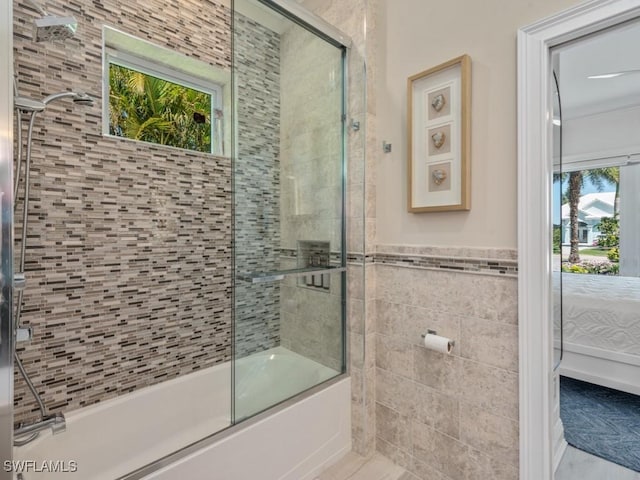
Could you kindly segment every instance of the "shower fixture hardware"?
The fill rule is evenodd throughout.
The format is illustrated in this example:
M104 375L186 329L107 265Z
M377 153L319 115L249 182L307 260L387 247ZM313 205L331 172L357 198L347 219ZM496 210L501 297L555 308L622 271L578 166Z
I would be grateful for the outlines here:
M24 113L33 112L40 112L44 110L46 106L43 102L24 97L14 97L14 107Z
M13 285L13 289L16 291L20 291L24 289L26 285L26 278L24 272L14 273Z
M53 435L64 432L66 429L66 421L64 415L60 413L47 416L40 421L27 425L20 425L14 431L14 436L20 436L40 432L44 430L51 429Z
M17 78L14 76L14 106L17 118L17 156L15 164L14 184L14 215L17 208L18 193L21 183L22 164L24 163L24 177L23 182L21 240L17 271L14 275L13 287L18 294L16 300L13 330L17 341L26 341L32 339L32 333L31 329L20 328L20 324L23 306L24 290L26 285L25 266L29 212L30 188L31 156L33 132L35 121L39 113L44 111L49 104L60 99L69 98L75 103L83 105L93 105L92 97L83 92L61 92L49 95L41 101L31 99L19 95ZM38 437L40 431L50 427L55 434L65 430L64 417L60 414L52 416L47 414L47 410L38 392L25 369L20 358L14 348L13 354L15 365L25 381L27 387L38 405L41 421L25 427L20 427L14 431L14 437L23 436L14 440L14 445L19 446L24 445ZM23 128L22 124L23 116L28 120L26 142L23 142ZM38 10L38 4L30 2Z
M35 20L34 39L37 42L61 40L73 37L77 29L77 20L73 17L59 17L49 15Z
M326 292L330 291L330 275L316 271L322 268L326 269L330 267L330 242L326 241L308 241L298 240L297 264L299 268L313 269L309 275L305 275L298 279L298 286Z
M16 329L16 342L22 342L31 341L33 337L33 331L31 327L21 327Z
M347 271L345 267L338 267L328 266L330 267L310 268L303 268L270 272L251 272L239 274L235 277L239 280L251 283L263 283L283 280L288 277L303 277L312 274L318 275L323 274L330 274L343 272Z
M351 124L351 127L353 131L357 131L356 132L360 130L360 122L355 120L353 120Z
M43 17L38 19L34 20L34 26L33 39L37 42L63 40L72 38L77 30L77 20L71 16L58 16L49 14L45 9L34 0L26 0L28 4L36 10Z
M279 281L284 280L285 275L281 273L265 273L261 272L259 273L254 273L242 274L238 275L238 279L244 281L251 283L265 283Z

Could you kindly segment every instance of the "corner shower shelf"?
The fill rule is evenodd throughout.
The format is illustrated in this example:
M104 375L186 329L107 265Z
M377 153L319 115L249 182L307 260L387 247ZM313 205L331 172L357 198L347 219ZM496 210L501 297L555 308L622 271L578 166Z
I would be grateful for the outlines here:
M251 272L237 275L237 279L251 283L261 283L279 281L283 280L286 277L294 277L312 275L337 273L346 271L346 267L336 266L331 266L327 267L310 267L293 269L267 272Z

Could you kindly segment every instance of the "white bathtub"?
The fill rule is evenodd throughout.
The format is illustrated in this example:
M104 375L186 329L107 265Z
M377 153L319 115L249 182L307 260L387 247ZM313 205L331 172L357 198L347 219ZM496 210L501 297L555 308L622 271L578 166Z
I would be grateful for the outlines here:
M231 364L223 364L150 387L92 406L65 414L67 431L53 436L46 430L35 442L14 449L14 460L33 460L39 467L45 462L57 461L76 462L77 473L24 472L24 480L51 480L75 478L86 480L114 480L231 425ZM300 480L316 473L321 467L350 449L350 425L349 420L350 382L346 379L219 440L144 478L168 480L179 478L215 480L285 479ZM337 372L281 347L240 359L236 364L236 419L251 415L337 374ZM253 477L247 470L261 458L264 464ZM239 452L241 458L231 461Z

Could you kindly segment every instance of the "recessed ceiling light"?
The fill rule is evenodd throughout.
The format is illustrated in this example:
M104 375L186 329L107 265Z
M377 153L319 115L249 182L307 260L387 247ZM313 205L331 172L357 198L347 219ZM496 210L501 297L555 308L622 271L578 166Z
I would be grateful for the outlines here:
M606 79L618 77L623 75L640 73L640 69L632 69L630 70L620 71L614 72L610 72L601 74L591 75L586 78L590 79Z
M605 74L593 75L586 77L589 79L606 79L613 78L624 75L625 72L617 72L613 73L609 73Z

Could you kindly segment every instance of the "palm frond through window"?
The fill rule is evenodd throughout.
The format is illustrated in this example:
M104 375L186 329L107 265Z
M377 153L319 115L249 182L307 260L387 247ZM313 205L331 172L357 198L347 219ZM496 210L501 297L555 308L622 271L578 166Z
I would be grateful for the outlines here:
M212 95L198 90L112 63L109 69L110 90L109 95L109 131L111 135L202 152L212 152L211 122L212 102Z

